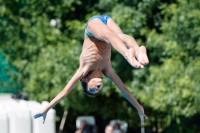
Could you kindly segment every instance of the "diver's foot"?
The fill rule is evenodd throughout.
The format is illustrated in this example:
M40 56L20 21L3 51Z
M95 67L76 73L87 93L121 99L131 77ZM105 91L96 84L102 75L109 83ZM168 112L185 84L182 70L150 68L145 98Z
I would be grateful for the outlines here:
M136 57L138 62L143 65L147 65L149 62L147 55L147 54L145 46L141 46L140 45L139 50L137 53Z
M144 67L143 64L142 64L138 61L136 59L136 53L134 49L133 48L129 48L128 50L127 57L128 58L126 58L130 65L134 67L135 68L143 68ZM142 51L141 49L141 53L137 54L140 56L142 55Z

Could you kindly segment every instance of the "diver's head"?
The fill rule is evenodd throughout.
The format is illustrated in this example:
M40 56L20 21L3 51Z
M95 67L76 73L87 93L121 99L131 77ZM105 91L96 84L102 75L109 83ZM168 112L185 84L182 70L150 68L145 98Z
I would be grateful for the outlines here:
M88 96L92 96L92 97L96 96L102 87L103 85L103 78L101 76L101 72L96 71L92 71L88 73L85 77L80 80L84 93L88 95Z

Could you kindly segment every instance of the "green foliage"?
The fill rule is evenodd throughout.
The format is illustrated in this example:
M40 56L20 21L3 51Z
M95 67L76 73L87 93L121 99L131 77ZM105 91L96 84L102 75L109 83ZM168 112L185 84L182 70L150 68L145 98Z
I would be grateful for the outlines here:
M200 1L177 0L173 0L165 2L160 0L126 0L122 1L116 0L98 0L94 1L88 0L84 1L76 0L59 0L55 1L51 0L38 1L34 0L26 0L4 1L0 0L0 49L12 65L16 68L15 72L11 73L11 77L17 77L17 85L23 86L23 90L29 94L31 99L40 101L45 100L49 101L53 98L63 89L77 69L79 64L79 56L82 47L84 28L87 21L92 15L101 14L109 14L122 29L124 33L128 34L134 37L139 45L144 45L147 47L150 64L141 70L133 69L119 53L112 49L112 64L115 70L135 97L144 105L145 111L149 118L145 124L153 127L164 128L168 126L174 118L179 119L180 116L190 117L200 112L199 104L200 100L199 96L200 88L199 76L200 70L200 42L199 38L200 34ZM137 111L125 100L112 82L107 79L104 82L104 87L99 95L95 98L89 98L83 93L79 83L66 98L59 102L58 108L66 109L70 108L79 115L85 115L95 113L109 119L119 118L128 121L130 125L139 125L139 120ZM179 131L184 128L179 128ZM181 120L179 124L181 126Z
M167 9L164 4L162 13L166 16L163 20L161 24L161 30L164 35L156 35L156 38L163 38L155 44L161 47L162 51L160 51L161 55L161 64L158 66L150 66L151 73L149 77L147 82L149 89L150 96L155 96L151 104L155 104L151 106L156 108L154 109L168 110L170 109L174 115L181 115L190 116L200 111L198 105L197 107L196 101L199 101L199 98L195 96L199 91L198 85L199 85L198 77L196 74L200 72L199 66L200 66L199 59L200 61L199 54L200 54L199 49L200 48L198 44L200 43L199 37L200 21L196 16L200 15L199 14L198 7L195 5L199 5L199 2L193 2L181 1L176 4L170 4ZM147 41L147 45L151 46L152 42L151 40L149 44ZM153 36L148 37L152 39L154 35ZM161 104L165 101L165 105ZM157 103L161 103L160 107Z
M146 46L149 51L150 63L148 70L148 74L145 79L145 84L141 85L142 91L140 89L140 93L134 91L146 105L151 107L154 110L160 111L164 113L166 111L170 112L165 118L166 120L169 115L173 118L181 115L189 117L199 112L200 110L198 104L200 99L197 95L199 94L200 88L198 87L199 83L199 79L200 65L199 47L200 39L199 41L200 21L198 17L196 17L200 14L199 7L200 3L198 2L178 1L177 3L167 4L162 4L161 8L163 17L159 31L153 30L149 32L143 31L147 38ZM140 81L133 81L137 87ZM141 73L134 72L136 76Z

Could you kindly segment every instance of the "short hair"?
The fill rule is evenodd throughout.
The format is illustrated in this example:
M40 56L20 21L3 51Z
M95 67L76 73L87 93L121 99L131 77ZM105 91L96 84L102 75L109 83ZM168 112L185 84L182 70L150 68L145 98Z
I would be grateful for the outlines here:
M97 94L98 93L94 94L88 91L88 85L85 81L81 80L80 80L82 88L83 88L83 92L90 97L95 97ZM93 71L89 71L88 74L83 78L85 78Z

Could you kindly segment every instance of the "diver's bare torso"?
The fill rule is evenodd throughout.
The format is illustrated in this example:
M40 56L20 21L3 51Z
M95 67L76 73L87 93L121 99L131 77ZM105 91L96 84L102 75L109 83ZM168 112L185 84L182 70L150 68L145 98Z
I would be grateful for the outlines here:
M105 42L103 41L101 41L93 37L89 37L86 35L83 37L85 38L84 41L81 55L80 56L80 64L84 70L85 68L87 72L92 71L98 69L100 69L105 75L105 71L107 71L111 65L110 61L111 53L111 46Z

